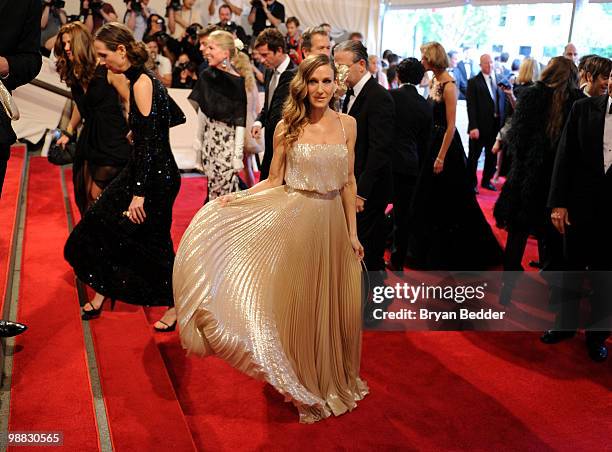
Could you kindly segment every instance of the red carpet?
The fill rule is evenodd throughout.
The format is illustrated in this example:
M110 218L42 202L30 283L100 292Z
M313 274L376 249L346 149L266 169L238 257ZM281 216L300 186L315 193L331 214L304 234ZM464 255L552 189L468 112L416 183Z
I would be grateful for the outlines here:
M353 413L310 426L298 425L296 411L268 386L247 378L216 358L186 357L176 334L169 336L155 335L198 448L202 450L278 450L315 448L343 450L455 449L486 448L545 450L564 449L570 444L577 449L593 448L605 444L607 430L599 421L605 411L611 385L609 364L597 365L589 361L579 339L554 347L546 347L540 344L536 333L369 333L364 334L362 371L372 391ZM204 187L197 187L198 179L183 179L183 190L174 209L180 211L197 210L204 195ZM489 219L495 195L492 191L491 196L481 193L480 200ZM174 240L185 225L175 215ZM160 313L151 313L148 321L153 322ZM531 243L529 260L536 257Z
M586 356L583 336L553 347L540 344L537 333L388 333L368 332L363 335L362 375L372 391L353 413L311 425L297 424L297 411L269 386L244 376L219 359L186 357L176 333L152 335L158 347L153 347L149 325L161 315L161 309L146 309L148 322L143 318L141 309L120 304L115 312L105 311L101 319L92 322L102 382L115 448L119 450L189 450L193 449L178 418L176 396L197 450L474 450L602 450L607 447L612 421L609 417L612 362L594 364ZM205 189L203 178L184 178L175 207L173 234L176 245L194 213L201 207ZM494 196L482 192L480 201L489 219ZM70 376L61 376L63 386L74 388L78 386ZM56 256L39 271L58 270ZM78 361L77 356L56 357L56 363ZM25 429L11 413L11 429ZM82 439L87 432L75 432L73 427L64 429ZM64 409L64 402L54 401L54 409ZM57 417L44 413L43 419L51 419L55 426ZM79 341L75 339L67 351L72 352ZM158 349L167 368L161 366ZM167 385L168 374L175 390ZM22 392L20 396L30 399L32 395ZM52 319L61 314L51 311Z
M188 428L166 369L153 339L151 330L144 316L142 308L117 302L116 310L111 313L108 299L101 319L90 321L98 365L113 444L116 450L155 450L162 444L172 444L181 451L194 450L194 445ZM79 222L80 216L74 198L71 170L67 169L65 174L74 222ZM93 292L89 290L89 298L93 297Z
M22 181L24 160L26 150L25 146L19 146L11 147L11 156L8 162L0 204L0 240L0 312L3 312L4 303L6 296L6 291L9 280L12 276L9 272L9 268L11 256L11 249L16 228L16 219L18 204L19 188Z
M18 320L28 325L28 331L16 338L11 393L9 431L62 431L64 435L64 446L69 450L94 450L98 448L98 439L84 345L83 334L72 270L63 259L63 246L67 237L67 224L58 168L51 165L43 158L31 158L20 290Z

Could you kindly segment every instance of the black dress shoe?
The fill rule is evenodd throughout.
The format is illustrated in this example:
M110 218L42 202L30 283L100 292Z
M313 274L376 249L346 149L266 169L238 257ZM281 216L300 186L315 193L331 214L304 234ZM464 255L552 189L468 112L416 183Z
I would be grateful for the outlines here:
M607 359L608 353L607 346L603 343L595 343L591 344L587 343L588 353L591 359L596 362L603 362Z
M529 261L529 266L533 268L542 269L543 267L543 265L538 261L533 260Z
M555 344L560 342L571 338L575 336L575 331L565 331L547 330L540 338L541 342L548 344Z
M489 182L488 183L482 184L481 187L491 191L497 191L497 189L494 185Z
M11 337L16 336L22 333L27 329L26 325L14 322L4 320L0 320L0 337Z

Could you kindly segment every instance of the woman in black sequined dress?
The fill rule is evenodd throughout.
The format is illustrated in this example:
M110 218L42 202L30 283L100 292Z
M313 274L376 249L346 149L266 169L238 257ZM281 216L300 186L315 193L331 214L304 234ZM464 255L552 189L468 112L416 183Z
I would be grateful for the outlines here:
M154 328L162 331L174 330L176 321L171 284L174 252L170 231L173 205L180 187L180 174L171 151L169 140L170 112L171 101L164 86L149 72L143 68L148 56L145 46L135 41L130 30L122 24L112 23L103 26L96 35L95 46L101 61L114 73L124 73L130 81L130 106L129 123L132 133L134 151L132 158L125 169L109 186L87 212L71 234L65 246L65 257L74 268L77 276L103 296L133 304L153 306L169 306L168 310ZM104 298L100 296L93 299L84 309L84 319L93 318L99 315Z
M428 43L421 47L423 65L426 69L434 72L429 99L433 106L434 129L429 153L425 158L418 178L413 201L413 213L420 254L417 258L421 267L430 270L483 270L501 263L502 250L479 206L473 189L470 185L466 164L466 156L459 134L455 127L457 94L454 80L445 69L449 66L446 51L439 43Z

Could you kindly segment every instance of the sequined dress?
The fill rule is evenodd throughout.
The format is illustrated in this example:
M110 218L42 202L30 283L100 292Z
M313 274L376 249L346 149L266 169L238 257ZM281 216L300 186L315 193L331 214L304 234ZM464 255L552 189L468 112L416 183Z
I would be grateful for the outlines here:
M133 85L143 71L131 67L126 73L131 83L129 124L133 134L133 154L128 164L87 211L68 238L64 252L66 260L72 265L79 279L103 295L133 304L171 306L173 302L171 281L174 253L170 230L172 219L172 208L180 187L180 174L171 151L169 140L169 101L167 91L151 73L143 72L153 81L153 98L150 115L144 117L137 108L133 92ZM145 223L136 225L123 216L134 196L144 196Z
M296 144L286 155L285 185L238 199L221 208L218 200L207 204L197 213L181 240L174 268L174 291L182 344L188 351L200 355L216 355L247 375L266 381L298 407L300 422L309 423L352 410L368 391L367 385L359 378L361 343L360 265L352 250L339 190L347 183L348 151L345 144Z

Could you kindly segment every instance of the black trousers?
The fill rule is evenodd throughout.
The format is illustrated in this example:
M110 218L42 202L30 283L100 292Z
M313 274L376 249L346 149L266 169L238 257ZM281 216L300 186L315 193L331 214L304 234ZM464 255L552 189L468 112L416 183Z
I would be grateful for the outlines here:
M386 233L385 228L385 215L386 203L375 203L366 201L364 210L357 214L357 223L358 237L364 248L364 262L368 271L377 271L385 269L384 257Z
M3 186L6 172L7 164L10 154L10 144L0 143L0 196L1 198L2 190Z
M585 325L587 342L597 344L602 343L609 337L612 324L612 247L606 238L611 228L602 225L611 225L610 221L603 219L598 219L598 225L573 225L569 227L564 238L567 252L568 271L563 276L563 289L560 309L556 319L556 328L564 330L576 330L579 326L580 300L586 296L590 304L590 317Z
M410 221L410 208L416 184L417 175L393 173L393 196L392 200L393 206L393 221L394 225L393 240L394 248L391 257L391 263L396 269L401 270L404 264L408 250L414 242Z
M481 185L486 185L490 183L491 179L495 173L497 164L497 157L491 150L495 142L496 136L499 130L496 119L496 123L492 130L479 130L480 134L479 139L475 140L469 139L469 150L467 162L468 168L468 174L472 181L472 186L477 187L477 169L478 161L484 148L485 156L485 160L481 183Z

